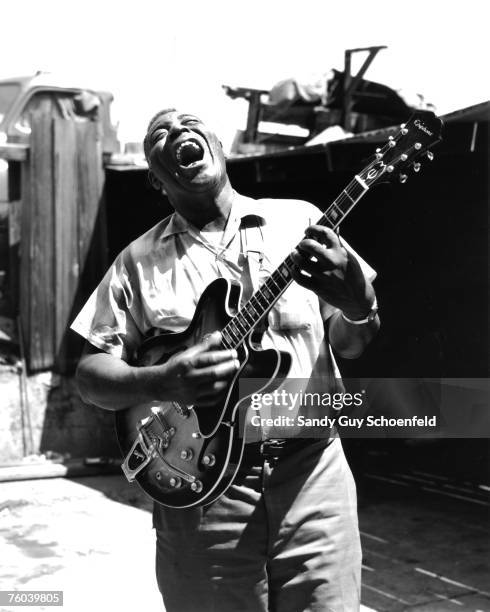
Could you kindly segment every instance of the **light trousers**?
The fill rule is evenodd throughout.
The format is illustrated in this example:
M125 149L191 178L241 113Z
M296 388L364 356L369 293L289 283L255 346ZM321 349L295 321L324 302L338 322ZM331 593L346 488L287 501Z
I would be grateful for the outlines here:
M156 504L154 516L157 540L156 561L157 580L167 612L354 612L359 611L361 555L358 527L355 485L338 438L329 444L324 439L276 461L253 458L245 461L233 484L221 498L209 506L180 510L168 509Z

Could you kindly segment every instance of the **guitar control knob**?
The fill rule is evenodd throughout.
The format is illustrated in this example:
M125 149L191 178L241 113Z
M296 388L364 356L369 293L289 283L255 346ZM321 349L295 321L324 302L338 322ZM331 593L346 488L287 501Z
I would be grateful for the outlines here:
M197 439L199 439L201 436L202 435L198 432L193 432L192 434L192 438Z
M181 459L186 460L191 460L193 456L193 451L190 449L183 449L180 454Z
M202 481L196 480L190 486L191 489L197 493L199 493L202 491L203 487Z
M212 454L208 454L210 455L205 455L202 460L202 463L207 466L211 467L211 466L215 465L216 461L216 459L214 455Z
M182 481L180 477L171 477L169 481L170 486L173 488L177 488L181 487L182 483Z
M421 167L421 164L417 162L416 161L413 165L414 172L419 172Z
M400 174L399 179L402 184L406 182L408 178L409 177L405 174Z
M426 155L427 159L430 161L432 161L434 158L434 154L430 151L428 151Z

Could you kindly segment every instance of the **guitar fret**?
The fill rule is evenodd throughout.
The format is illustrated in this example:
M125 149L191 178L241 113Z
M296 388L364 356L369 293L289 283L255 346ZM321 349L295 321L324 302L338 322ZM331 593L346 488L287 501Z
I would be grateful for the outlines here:
M292 269L294 265L294 261L292 259L290 255L288 255L284 261L283 264L287 269L290 276L292 273Z
M350 195L345 188L342 193L344 193L349 199L353 203L355 203L355 201ZM335 204L336 203L332 204L335 205Z
M356 181L354 180L348 185L347 189L352 195L356 203L362 196L363 196L366 191L366 189Z
M239 332L244 331L246 331L247 328L245 324L244 326L241 320L241 313L238 313L234 320ZM240 327L242 327L242 330L240 330Z
M289 276L289 270L286 269L281 263L281 266L276 270L277 274L279 274L280 281L282 282L285 280L287 280L287 276ZM285 272L284 270L285 268Z
M224 348L226 349L230 349L231 347L229 340L226 339L225 335L225 331L223 328L222 333L222 339L221 343Z
M252 296L251 300L249 301L253 302L254 298L256 303L254 307L256 314L256 321L260 320L264 314L268 311L269 307L269 303L266 299L265 302L265 307L258 299L258 297ZM259 291L257 295L260 295Z
M330 227L332 230L335 226L335 221L330 219L328 216L328 211L327 211L322 219L320 223L322 225L326 225Z
M259 314L259 313L250 300L249 305L250 309L252 310L252 314L251 315L253 321Z
M275 284L277 288L281 289L279 285L276 282L273 277L274 273L269 277L269 279L267 279L266 283L270 280ZM274 294L271 290L272 294L273 296Z
M258 292L257 291L258 296L262 296L263 296L266 301L266 305L268 305L268 300L271 296L272 295L269 288L267 286L265 282L264 284ZM258 301L258 297L257 296L257 299Z
M263 296L262 288L261 288L253 295L252 296L249 301L251 302L254 309L258 312L261 317L263 315L264 310L263 304L260 302L259 297ZM267 300L264 295L265 305L267 309L269 303ZM255 299L256 305L252 304Z
M249 312L249 308L251 308L254 310L249 301L241 310L240 312L244 314L243 315L245 318L246 316L250 317L250 321L247 321L248 324L252 323L253 325L254 321L254 314Z
M279 289L279 293L283 291L284 287L284 283L285 279L284 278L279 270L277 270L273 273L277 276L273 279L275 283Z
M233 336L235 336L236 335L235 330L233 326L233 319L228 325L228 332L232 338L234 343L235 343L237 338ZM240 336L238 333L238 338L240 338Z
M228 328L230 326L226 326L222 331L221 333L222 337L225 337L227 346L225 347L227 348L231 348L235 345L235 341L232 337ZM226 332L226 337L225 335Z

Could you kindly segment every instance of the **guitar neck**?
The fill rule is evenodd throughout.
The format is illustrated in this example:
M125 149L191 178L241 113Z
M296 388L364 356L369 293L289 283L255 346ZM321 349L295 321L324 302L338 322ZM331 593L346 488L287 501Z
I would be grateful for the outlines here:
M254 328L268 313L277 301L292 282L291 269L294 264L289 254L274 271L254 293L238 312L222 330L222 344L226 349L237 348ZM326 210L316 224L325 226L335 230L367 191L369 187L360 176L356 175L353 179Z

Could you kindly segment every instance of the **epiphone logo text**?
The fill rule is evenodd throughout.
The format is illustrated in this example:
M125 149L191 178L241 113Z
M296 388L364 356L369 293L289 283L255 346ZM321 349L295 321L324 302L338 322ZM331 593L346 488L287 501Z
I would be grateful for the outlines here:
M430 136L434 135L433 134L421 121L417 119L416 121L415 119L414 125L419 129L426 133Z

